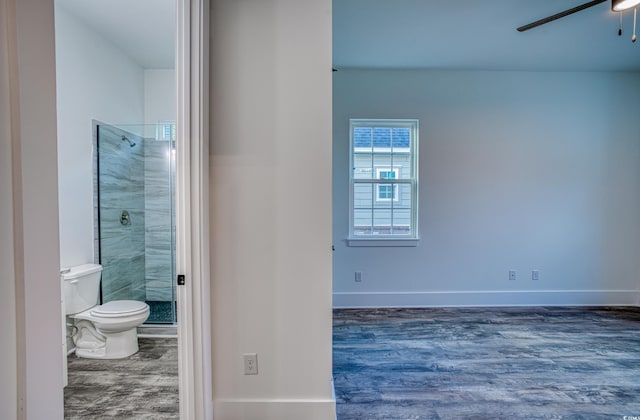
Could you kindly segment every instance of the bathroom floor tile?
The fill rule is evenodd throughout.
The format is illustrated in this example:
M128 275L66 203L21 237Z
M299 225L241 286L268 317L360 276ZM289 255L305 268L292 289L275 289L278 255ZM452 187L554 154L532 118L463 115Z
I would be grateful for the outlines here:
M127 358L111 360L100 360L81 358L71 355L68 359L68 386L64 389L65 407L65 419L179 419L178 392L178 373L177 340L173 338L139 338L139 352Z

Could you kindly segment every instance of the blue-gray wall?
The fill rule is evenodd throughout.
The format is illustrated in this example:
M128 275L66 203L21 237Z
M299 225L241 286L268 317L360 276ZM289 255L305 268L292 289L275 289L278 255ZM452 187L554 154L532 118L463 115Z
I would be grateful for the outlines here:
M640 73L573 72L437 71L341 70L333 74L334 131L333 140L333 240L335 245L333 272L334 306L509 305L530 304L636 304L640 269L640 125L637 110L640 85ZM419 171L419 243L417 247L350 247L344 242L348 234L349 206L349 118L411 118L420 120ZM517 270L517 281L509 281L508 270ZM354 271L362 271L362 282L354 282ZM540 280L532 281L532 270L540 270Z

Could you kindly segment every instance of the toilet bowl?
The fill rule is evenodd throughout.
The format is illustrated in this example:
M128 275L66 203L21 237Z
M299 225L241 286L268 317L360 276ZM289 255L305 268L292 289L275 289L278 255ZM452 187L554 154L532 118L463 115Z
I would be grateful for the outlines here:
M102 266L94 264L86 264L62 271L65 312L74 322L73 340L76 347L76 355L80 357L100 359L114 359L128 357L138 351L137 327L145 322L149 315L149 307L146 303L132 300L119 300L107 302L98 306L99 288Z
M74 342L76 346L76 355L80 357L114 359L128 357L138 351L137 328L149 317L149 307L145 302L122 300L108 302L104 304L70 316L73 319L77 320L76 325L77 331L74 335Z

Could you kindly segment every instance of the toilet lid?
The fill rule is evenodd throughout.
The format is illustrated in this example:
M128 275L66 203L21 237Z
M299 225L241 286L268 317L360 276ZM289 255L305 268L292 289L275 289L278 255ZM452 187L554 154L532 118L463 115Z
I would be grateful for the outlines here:
M143 312L148 310L148 305L144 302L129 300L118 300L105 303L95 308L90 313L95 316L109 317L128 316Z

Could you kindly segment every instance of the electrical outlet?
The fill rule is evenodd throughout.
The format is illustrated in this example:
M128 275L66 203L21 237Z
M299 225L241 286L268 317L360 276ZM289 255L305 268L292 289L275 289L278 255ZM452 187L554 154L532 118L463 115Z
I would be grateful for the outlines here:
M244 375L258 375L257 353L247 353L243 355L244 363Z
M533 270L532 273L532 280L535 281L539 280L540 276L540 274L539 270Z
M514 281L516 280L516 271L514 270L509 270L509 280Z
M357 271L355 272L355 276L354 278L355 282L361 282L362 280L362 273L361 271Z

